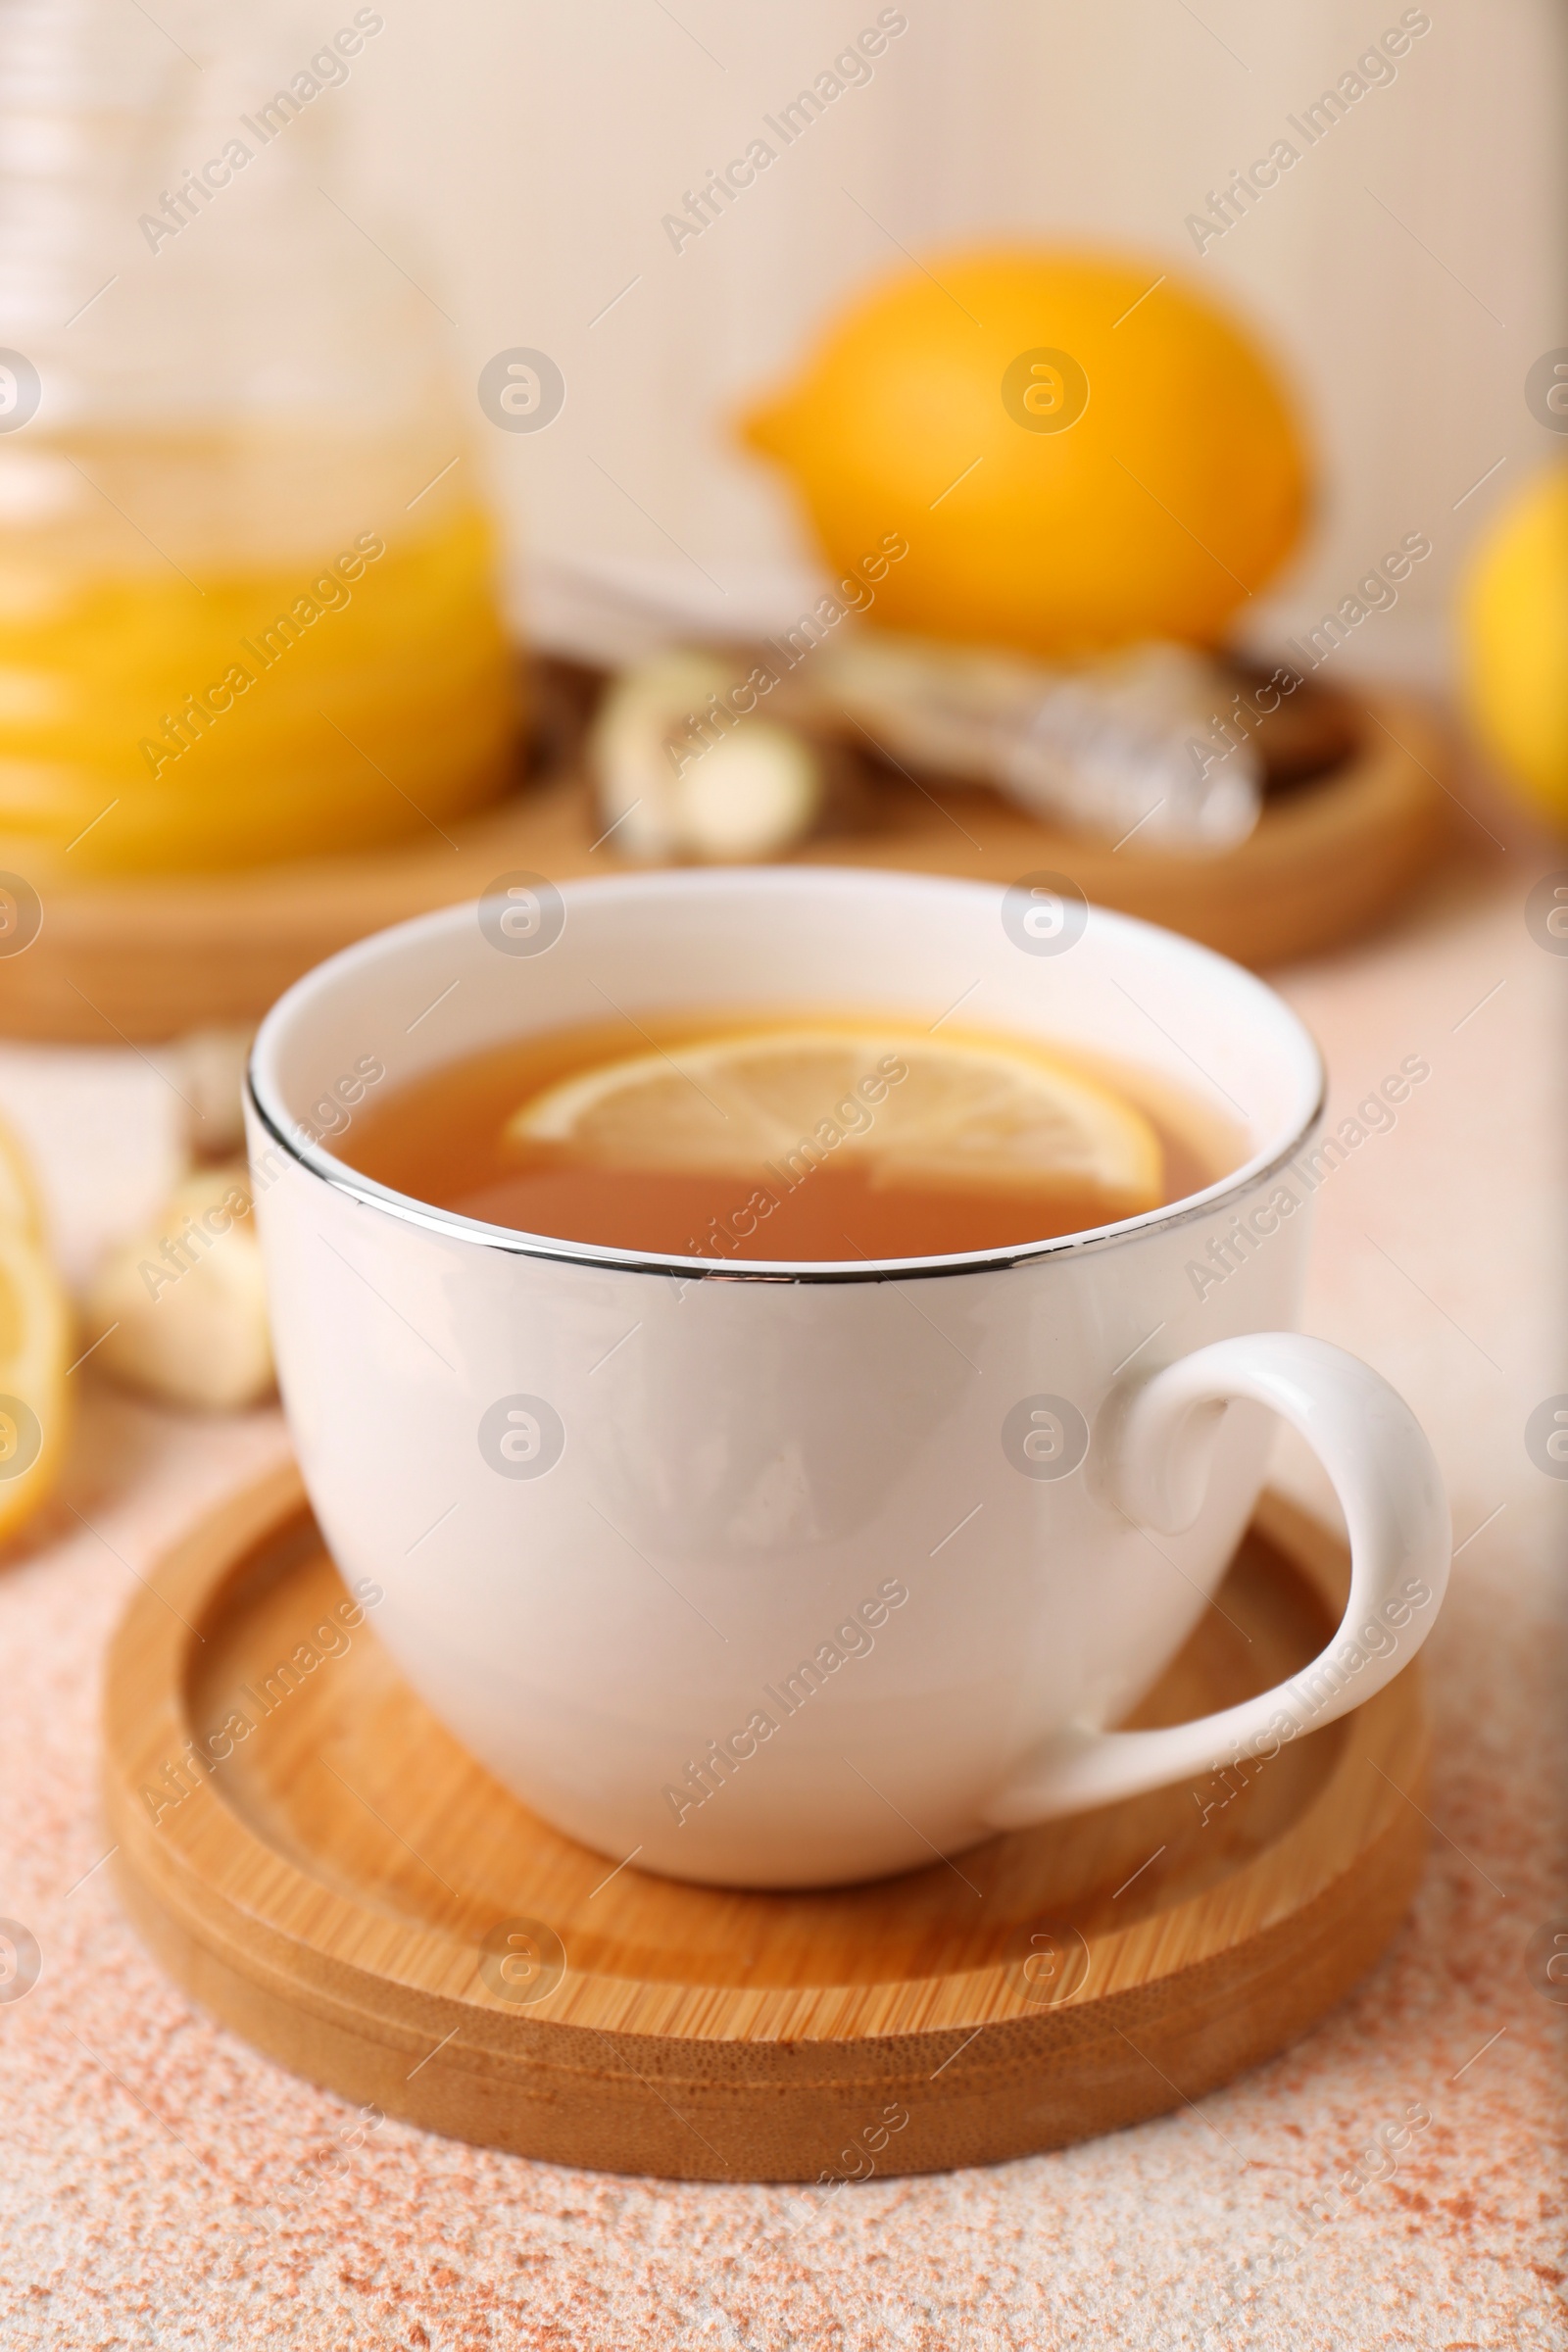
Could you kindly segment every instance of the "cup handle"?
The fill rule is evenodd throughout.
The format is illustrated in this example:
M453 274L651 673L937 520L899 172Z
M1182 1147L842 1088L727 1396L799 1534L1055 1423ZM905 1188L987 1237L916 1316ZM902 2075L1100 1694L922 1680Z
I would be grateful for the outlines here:
M1344 1616L1329 1645L1309 1666L1261 1694L1183 1725L1136 1731L1070 1730L1034 1751L1018 1775L981 1808L988 1827L1007 1830L1110 1802L1234 1762L1239 1746L1258 1757L1360 1705L1393 1679L1427 1637L1446 1590L1451 1551L1451 1522L1432 1447L1403 1399L1369 1365L1328 1343L1294 1334L1265 1333L1224 1340L1191 1353L1152 1376L1130 1398L1113 1441L1108 1485L1112 1500L1133 1522L1171 1536L1190 1528L1200 1514L1224 1407L1233 1399L1253 1399L1289 1420L1316 1452L1338 1492L1349 1535L1352 1581Z

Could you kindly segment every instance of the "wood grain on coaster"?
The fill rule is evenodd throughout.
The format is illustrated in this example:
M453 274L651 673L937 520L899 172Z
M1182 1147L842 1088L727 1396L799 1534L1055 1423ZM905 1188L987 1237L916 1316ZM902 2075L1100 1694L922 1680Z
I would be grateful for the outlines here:
M1420 1869L1427 1740L1419 1660L1351 1716L1240 1769L986 1843L908 1877L818 1893L729 1892L654 1878L558 1836L496 1784L414 1696L339 1581L289 1468L231 1496L159 1564L128 1609L111 1652L106 1694L106 1795L122 1891L146 1939L193 1997L290 2070L434 2131L562 2163L692 2179L834 2180L996 2161L1112 2130L1198 2097L1301 2035L1369 1967L1403 1915ZM1343 1545L1292 1504L1268 1494L1200 1628L1134 1721L1175 1722L1264 1689L1314 1655L1335 1625L1349 1572Z

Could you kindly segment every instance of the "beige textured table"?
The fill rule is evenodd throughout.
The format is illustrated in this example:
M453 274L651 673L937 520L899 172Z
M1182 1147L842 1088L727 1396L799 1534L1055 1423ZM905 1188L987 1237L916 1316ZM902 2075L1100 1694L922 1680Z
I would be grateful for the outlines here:
M1411 1398L1444 1457L1460 1547L1450 1598L1430 1649L1438 1728L1431 1864L1412 1918L1370 1980L1305 2042L1221 2093L1119 2136L981 2172L867 2182L828 2195L580 2175L441 2141L388 2122L364 2135L344 2103L286 2077L197 2012L149 1961L118 1908L96 1803L98 1676L107 1638L143 1560L207 1502L282 1447L275 1415L202 1426L146 1410L88 1383L67 1496L0 1567L0 1911L37 1938L42 1972L24 1998L0 2004L1 2344L19 2347L550 2347L550 2352L1029 2347L1527 2348L1563 2344L1562 2056L1568 2014L1545 1993L1539 1931L1568 1914L1552 1865L1563 1766L1560 1485L1532 1464L1522 1434L1532 1408L1568 1385L1561 1228L1565 958L1535 943L1523 917L1529 884L1568 854L1518 841L1500 856L1478 833L1476 864L1436 891L1396 935L1281 982L1328 1049L1338 1119L1411 1054L1432 1065L1390 1132L1369 1134L1323 1188L1307 1327L1366 1354ZM97 1080L14 1052L0 1055L0 1095L44 1148L76 1257L106 1219L79 1177ZM122 1073L147 1129L125 1152L124 1186L146 1189L161 1153L156 1078ZM1395 2161L1357 2162L1378 2130L1422 2115ZM1285 1481L1321 1502L1311 1464L1284 1450Z

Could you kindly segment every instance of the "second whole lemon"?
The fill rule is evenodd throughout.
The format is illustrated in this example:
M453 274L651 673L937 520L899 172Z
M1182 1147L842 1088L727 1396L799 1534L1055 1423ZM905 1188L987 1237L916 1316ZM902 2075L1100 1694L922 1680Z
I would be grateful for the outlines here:
M1153 636L1214 645L1235 612L1278 570L1298 539L1310 492L1304 441L1283 381L1252 337L1212 303L1143 259L1028 248L939 257L857 303L830 330L794 387L745 419L747 441L785 466L833 568L865 581L874 618L892 627L1068 658Z
M1477 732L1520 796L1559 827L1568 827L1568 466L1556 466L1527 483L1491 525L1470 564L1460 593L1459 617L1466 696Z

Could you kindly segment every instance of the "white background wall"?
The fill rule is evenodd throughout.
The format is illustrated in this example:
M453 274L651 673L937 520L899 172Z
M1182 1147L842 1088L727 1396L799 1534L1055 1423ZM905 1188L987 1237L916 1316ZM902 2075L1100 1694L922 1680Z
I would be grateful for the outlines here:
M807 554L772 478L727 446L724 420L742 394L774 376L835 303L914 252L1000 229L1132 244L1250 312L1294 370L1322 451L1328 499L1314 539L1260 632L1312 618L1404 530L1426 530L1436 555L1345 657L1388 670L1442 673L1442 619L1454 572L1478 527L1528 470L1566 451L1525 409L1522 379L1541 351L1567 342L1563 16L1550 0L1428 0L1433 28L1245 220L1200 258L1182 223L1234 167L1251 161L1401 13L1396 0L1097 0L1093 8L1004 0L904 0L909 30L710 230L676 254L660 222L706 171L726 161L876 13L877 0L385 0L387 26L334 99L350 137L341 187L385 211L388 248L452 313L466 385L499 347L535 345L554 355L568 380L565 412L540 435L502 435L469 411L538 605L568 629L563 567L627 566L662 594L732 616L779 590L782 565Z

